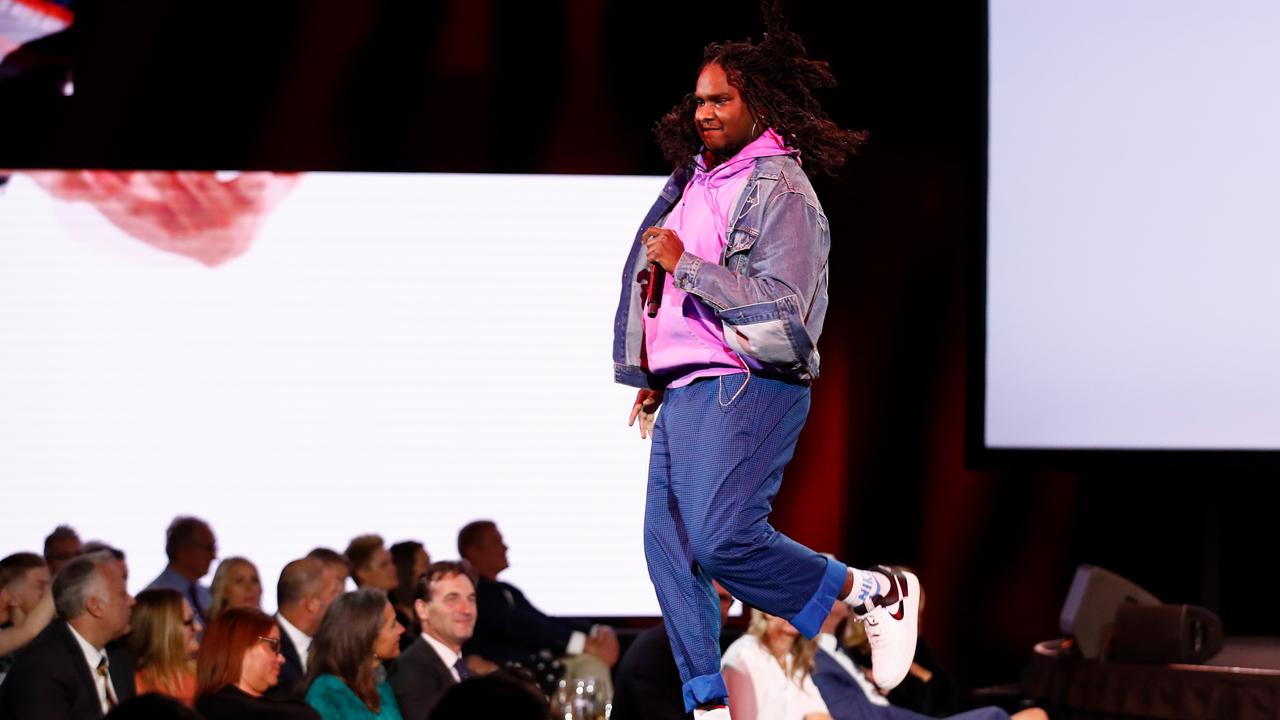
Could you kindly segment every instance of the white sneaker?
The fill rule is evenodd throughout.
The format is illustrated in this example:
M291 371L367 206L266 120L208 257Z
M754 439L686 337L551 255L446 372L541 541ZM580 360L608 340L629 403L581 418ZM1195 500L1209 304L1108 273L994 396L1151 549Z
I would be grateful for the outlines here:
M855 608L855 619L863 622L871 649L873 680L878 687L887 691L897 686L905 677L913 662L917 641L919 602L920 596L919 581L913 573L894 570L883 566L872 568L889 578L891 587L888 593L870 598L860 607Z
M726 705L711 710L697 709L694 710L694 716L695 720L731 720L729 709Z

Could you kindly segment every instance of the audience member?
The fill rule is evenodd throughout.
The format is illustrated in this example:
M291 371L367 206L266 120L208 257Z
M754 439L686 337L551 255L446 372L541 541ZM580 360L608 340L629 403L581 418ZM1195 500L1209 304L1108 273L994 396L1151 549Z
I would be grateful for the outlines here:
M814 640L798 638L796 642L802 653L809 647L818 647L812 668L813 680L834 720L930 720L935 717L894 705L883 696L851 655L851 651L837 640L837 632L842 624L846 627L845 639L856 643L862 623L846 622L851 612L847 603L837 600ZM1010 720L1010 715L1000 707L987 706L947 716L949 720ZM1039 708L1030 708L1014 714L1012 720L1047 720L1047 715ZM865 633L860 637L865 642Z
M420 631L396 663L389 680L405 720L425 720L448 689L470 675L462 657L462 645L472 636L476 621L476 591L464 565L460 562L442 561L429 566L416 583L414 609Z
M397 586L388 593L396 612L397 621L407 628L417 627L417 621L413 610L415 591L418 579L430 564L430 558L422 543L408 539L390 546L390 554L396 571ZM417 633L407 632L401 638L403 652L414 639Z
M542 720L548 716L548 706L545 697L530 676L519 668L506 668L482 677L473 677L449 688L430 715L430 720L472 720L476 718L500 718L504 720Z
M256 566L246 558L236 556L223 560L216 569L210 589L211 600L209 616L215 619L223 611L232 607L241 607L261 609L262 584Z
M401 720L401 714L390 685L378 677L381 663L399 656L399 637L404 631L395 618L394 610L384 591L370 586L338 597L329 608L313 641L308 673L306 700L326 720L347 720L353 718Z
M265 693L277 683L281 666L285 660L280 653L281 633L274 620L260 610L249 608L231 608L222 613L205 631L197 657L197 678L196 709L208 720L318 720L318 716L307 704L295 699L266 697Z
M59 525L44 541L43 555L51 576L56 575L67 562L85 551L80 538L75 530L68 525Z
M663 621L637 635L619 662L611 716L612 720L679 720L692 716L684 711L683 686ZM722 633L728 619L728 614L734 599L722 585L712 581L720 602L720 617Z
M127 646L136 664L137 669L135 686L138 694L158 693L172 697L189 706L194 706L195 692L195 659L199 646L197 637L202 629L189 603L178 591L170 589L156 589L142 591L137 597L132 616L132 631L127 638Z
M384 546L384 542L380 535L369 534L359 536L351 540L344 554L349 564L351 575L358 587L362 588L369 587L381 590L385 593L389 593L397 587L396 569L389 552Z
M290 562L282 570L277 586L277 604L279 609L275 617L281 631L281 652L286 659L280 671L279 681L269 694L277 696L300 697L305 688L301 686L307 671L307 659L312 641L329 606L342 592L342 579L333 565L310 557Z
M306 558L318 560L333 568L338 577L340 586L345 592L347 579L351 571L350 565L344 555L330 548L324 547L316 547L307 554Z
M0 567L0 684L2 684L13 662L12 654L29 643L47 627L54 615L54 605L52 592L45 592L30 613L23 613L19 605L19 598L10 591L9 585L17 571L8 568Z
M166 588L178 590L189 600L197 616L207 628L212 600L209 588L199 583L200 579L208 574L210 565L217 556L216 538L208 524L199 518L187 516L179 516L172 521L167 530L165 548L169 561L163 572L145 588L156 589Z
M753 609L750 625L746 634L730 645L722 658L722 673L729 691L730 715L736 720L829 720L831 716L814 682L810 671L816 647L797 645L798 631L787 621Z
M6 584L9 592L14 598L16 606L24 617L31 614L44 596L48 593L51 582L51 576L45 560L38 554L27 552L17 552L0 560L0 568L9 571L9 579Z
M92 540L84 544L82 553L105 552L110 554L120 570L123 578L127 581L129 577L126 556L124 551L100 540Z
M105 720L205 720L191 708L179 701L165 695L153 693L134 697L121 703L108 713Z
M106 650L109 643L128 632L130 627L130 610L133 604L117 567L110 557L99 553L76 557L64 567L55 580L52 594L60 618L54 621L19 654L5 682L0 688L0 720L38 719L43 720L87 720L101 718L113 705L134 695L134 670L127 653Z
M532 605L517 587L497 580L497 575L509 566L505 541L493 521L479 519L463 527L458 536L459 553L477 573L478 618L474 634L465 649L467 654L476 654L498 663L526 661L530 656L544 650L567 657L565 662L569 677L593 676L607 681L610 668L617 662L619 650L616 634L607 626L588 627L549 617Z

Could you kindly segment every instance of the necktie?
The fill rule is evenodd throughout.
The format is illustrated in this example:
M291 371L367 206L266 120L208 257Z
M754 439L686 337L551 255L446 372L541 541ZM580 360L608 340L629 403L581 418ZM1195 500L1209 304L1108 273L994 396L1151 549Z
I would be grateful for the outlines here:
M455 662L453 666L457 673L460 680L465 680L470 677L470 673L465 664L464 659L460 656Z
M97 673L103 681L108 708L114 708L118 703L110 680L108 664L106 657L104 655L97 666Z

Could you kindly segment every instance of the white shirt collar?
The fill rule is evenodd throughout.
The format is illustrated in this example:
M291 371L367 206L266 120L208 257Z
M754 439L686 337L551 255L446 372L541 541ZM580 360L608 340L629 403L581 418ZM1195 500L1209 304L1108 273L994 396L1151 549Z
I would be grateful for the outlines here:
M95 685L104 715L110 708L107 698L107 689L100 677L97 669L100 663L107 658L105 651L96 648L77 631L69 622L68 627L80 648L89 667L90 673ZM105 682L111 682L109 672ZM112 684L112 692L115 692L114 684ZM119 697L118 693L114 694Z
M307 672L307 661L309 650L312 640L310 636L304 633L296 627L281 613L277 612L276 617L281 627L292 643L298 654L303 673Z
M460 681L460 677L454 665L458 660L460 655L451 648L423 631L421 634L423 638L435 651L449 670L455 680Z

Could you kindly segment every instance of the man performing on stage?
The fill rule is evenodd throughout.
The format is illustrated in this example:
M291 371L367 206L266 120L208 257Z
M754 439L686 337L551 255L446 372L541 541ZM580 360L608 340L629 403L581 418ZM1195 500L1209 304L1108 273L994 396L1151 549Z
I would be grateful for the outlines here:
M768 32L762 40L708 45L694 92L660 120L656 133L665 156L676 168L637 233L623 275L622 297L615 321L615 378L639 389L629 422L640 420L640 437L652 436L644 537L646 556L683 684L685 707L699 717L728 718L727 691L720 673L719 608L712 578L748 604L788 620L807 637L815 636L837 597L853 606L871 638L874 680L882 689L896 686L908 671L915 651L919 589L915 575L883 568L857 570L800 545L769 526L768 515L810 407L810 381L818 375L817 343L827 307L827 260L830 236L826 218L805 172L833 171L866 139L864 134L839 128L820 108L813 91L835 83L826 63L808 59L798 36L784 29L776 2L765 8ZM661 301L650 318L640 277L662 284Z

